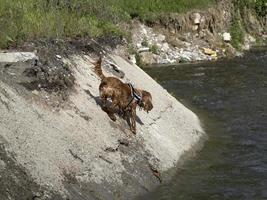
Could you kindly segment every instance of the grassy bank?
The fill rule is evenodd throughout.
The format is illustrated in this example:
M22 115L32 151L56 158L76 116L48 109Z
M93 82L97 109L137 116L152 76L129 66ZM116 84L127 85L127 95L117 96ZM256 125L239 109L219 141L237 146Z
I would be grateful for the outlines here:
M118 15L110 15L112 12L108 10L113 8L106 8L104 4L100 0L97 5L96 1L91 1L93 6L83 6L84 1L77 1L74 3L66 3L71 1L33 0L0 0L0 47L7 47L12 44L21 42L28 39L33 40L36 38L56 38L80 36L81 37L89 36L96 37L108 33L121 34L119 29L114 24Z
M181 13L196 8L201 8L209 6L215 0L0 0L0 48L7 48L11 45L16 45L25 40L33 40L37 38L48 38L81 37L98 37L107 34L123 35L125 33L118 24L129 21L133 17L137 17L141 20L155 14L176 12Z

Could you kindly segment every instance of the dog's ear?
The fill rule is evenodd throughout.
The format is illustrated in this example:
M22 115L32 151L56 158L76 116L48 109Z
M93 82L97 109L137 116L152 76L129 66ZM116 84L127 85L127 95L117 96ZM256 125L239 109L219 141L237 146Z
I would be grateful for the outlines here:
M152 99L152 95L150 94L151 93L145 90L140 90L142 91L142 95L148 97Z

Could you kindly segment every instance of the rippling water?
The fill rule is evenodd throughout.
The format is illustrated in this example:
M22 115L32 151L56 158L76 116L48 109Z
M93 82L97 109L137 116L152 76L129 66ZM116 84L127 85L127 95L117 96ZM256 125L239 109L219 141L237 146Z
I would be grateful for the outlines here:
M204 147L192 160L187 162L182 168L177 170L177 174L171 182L162 184L157 190L150 193L140 199L189 200L229 199L234 200L260 200L267 199L267 48L254 50L248 53L242 58L238 58L231 60L206 63L153 68L145 70L179 100L196 113L201 119L209 138Z

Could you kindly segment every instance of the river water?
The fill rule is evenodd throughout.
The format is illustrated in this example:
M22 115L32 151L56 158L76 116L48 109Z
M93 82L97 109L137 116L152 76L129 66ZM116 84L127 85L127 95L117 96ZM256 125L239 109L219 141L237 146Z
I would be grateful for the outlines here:
M147 199L164 200L208 200L213 199L218 200L222 199L227 200L260 200L267 199L267 48L262 48L248 52L243 58L236 58L231 60L185 65L157 67L145 70L149 74L180 101L196 113L202 121L205 130L209 137L203 148L196 156L178 169L176 175L171 182L164 183L154 191L141 198L143 200Z

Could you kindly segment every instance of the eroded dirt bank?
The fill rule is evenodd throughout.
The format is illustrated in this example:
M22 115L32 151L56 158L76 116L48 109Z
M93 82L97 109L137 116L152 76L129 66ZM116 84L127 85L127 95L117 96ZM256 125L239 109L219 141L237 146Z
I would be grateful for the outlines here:
M245 50L249 50L253 46L266 44L267 32L267 17L258 17L253 9L241 8L235 5L235 1L226 0L217 1L216 5L210 7L202 10L193 10L186 13L171 13L160 14L156 16L152 16L141 23L139 20L133 20L130 25L129 31L131 35L132 42L129 42L128 47L129 57L133 63L137 63L144 66L149 66L153 64L165 64L204 61L237 56L241 56ZM120 48L125 50L125 47Z
M132 135L126 122L119 118L115 123L100 109L98 86L100 81L94 72L91 64L97 57L88 50L74 51L74 46L59 48L38 48L33 46L27 49L37 49L36 58L23 62L5 62L5 53L1 53L0 74L0 153L1 199L131 199L135 196L145 193L169 178L164 172L175 166L179 160L186 152L196 150L205 134L196 115L182 105L165 90L138 67L130 64L119 56L107 53L104 60L103 66L105 74L120 77L126 82L130 82L152 93L154 109L148 114L138 110L137 136ZM111 66L111 62L117 65L118 69ZM159 171L161 176L155 176Z

